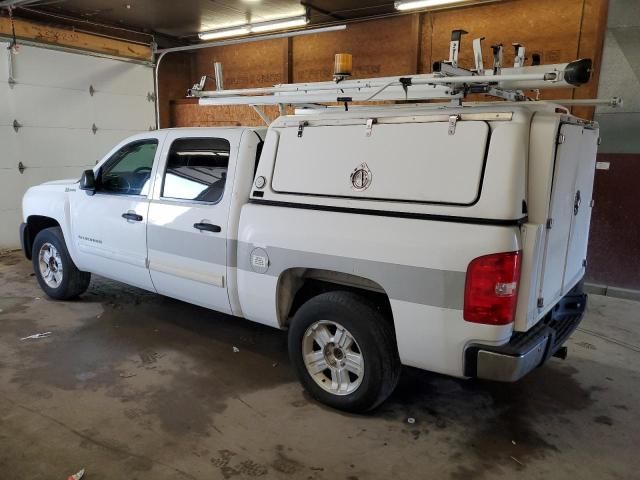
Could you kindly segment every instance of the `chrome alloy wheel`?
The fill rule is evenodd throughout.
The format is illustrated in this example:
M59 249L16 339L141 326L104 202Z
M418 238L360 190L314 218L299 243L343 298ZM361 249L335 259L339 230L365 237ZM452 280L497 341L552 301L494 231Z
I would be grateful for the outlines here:
M364 359L361 350L352 334L344 327L336 322L325 320L320 320L309 326L305 332L302 342L302 354L307 371L317 384L326 391L335 395L347 395L352 393L361 385L364 374Z
M45 283L52 288L58 288L63 280L63 270L62 261L59 253L55 246L47 242L41 246L38 257L40 274Z

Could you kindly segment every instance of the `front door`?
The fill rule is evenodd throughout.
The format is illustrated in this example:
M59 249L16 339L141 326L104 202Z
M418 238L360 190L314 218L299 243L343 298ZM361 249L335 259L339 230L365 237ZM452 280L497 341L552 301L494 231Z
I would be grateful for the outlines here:
M216 137L197 132L191 133L175 131L167 134L155 182L154 191L149 210L148 239L149 266L153 282L158 292L184 301L230 314L230 304L227 292L227 228L236 151L230 147L236 142L218 132Z
M149 290L154 291L147 265L147 219L152 182L154 164L164 133L159 132L142 137L119 146L95 171L97 192L92 196L81 190L74 192L70 199L73 238L78 252L78 266L82 269Z

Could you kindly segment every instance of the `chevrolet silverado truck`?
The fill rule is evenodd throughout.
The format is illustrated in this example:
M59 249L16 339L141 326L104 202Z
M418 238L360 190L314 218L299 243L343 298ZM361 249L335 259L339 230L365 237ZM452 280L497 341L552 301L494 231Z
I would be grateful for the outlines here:
M122 141L80 179L50 182L29 189L24 198L20 239L41 287L52 299L67 300L83 294L95 274L224 313L288 331L288 345L292 366L310 395L331 406L350 411L368 411L381 403L395 390L402 364L457 377L513 382L565 350L563 344L583 317L586 301L580 285L585 270L598 132L597 124L574 117L562 106L540 102L496 103L468 106L417 104L369 106L281 116L267 128L182 128L145 132Z

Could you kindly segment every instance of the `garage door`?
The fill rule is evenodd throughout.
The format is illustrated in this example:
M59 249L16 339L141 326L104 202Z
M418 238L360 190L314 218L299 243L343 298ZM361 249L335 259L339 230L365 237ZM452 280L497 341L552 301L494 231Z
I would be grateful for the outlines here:
M79 177L83 170L91 167L118 142L129 135L155 127L155 106L152 95L154 90L153 69L148 65L72 52L22 45L13 57L13 85L9 81L10 75L8 43L0 42L0 226L0 249L20 246L17 231L21 218L21 198L28 187L52 180ZM18 169L21 163L24 167L23 173Z

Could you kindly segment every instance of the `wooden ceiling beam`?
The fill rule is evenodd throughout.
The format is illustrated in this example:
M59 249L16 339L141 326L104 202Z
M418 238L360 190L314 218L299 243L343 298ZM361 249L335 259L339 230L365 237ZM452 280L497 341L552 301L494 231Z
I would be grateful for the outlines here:
M151 61L153 53L150 46L75 31L46 25L20 19L14 17L15 34L18 39L28 40L62 47L71 48L100 53L114 56L146 61ZM0 17L0 36L11 38L13 34L11 20L6 17Z

